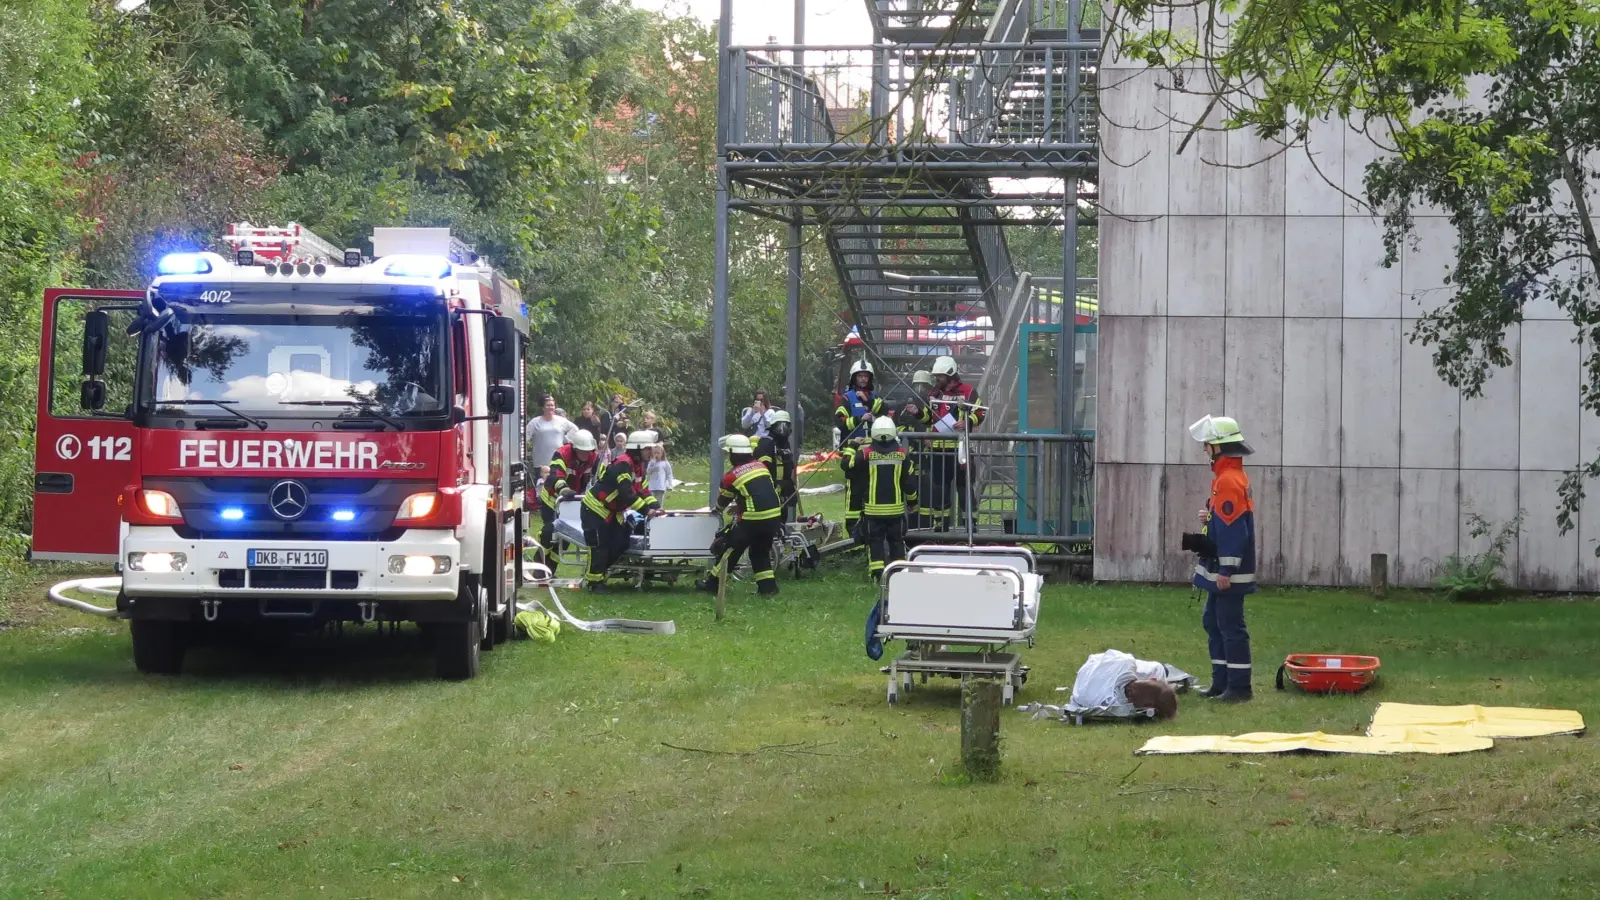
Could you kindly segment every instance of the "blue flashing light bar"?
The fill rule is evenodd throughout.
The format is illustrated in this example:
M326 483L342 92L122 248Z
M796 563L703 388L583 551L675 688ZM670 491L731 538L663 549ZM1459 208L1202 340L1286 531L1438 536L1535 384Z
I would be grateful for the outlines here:
M157 267L159 275L179 275L206 274L213 271L212 263L203 253L184 252L168 254L161 258Z
M339 522L350 522L355 520L356 514L353 510L341 509L332 513L332 520Z
M228 521L238 521L244 519L245 515L243 508L233 507L221 509L220 516L221 518Z
M452 264L448 259L438 256L398 256L391 259L384 271L386 276L431 279L441 279L449 276L453 270Z

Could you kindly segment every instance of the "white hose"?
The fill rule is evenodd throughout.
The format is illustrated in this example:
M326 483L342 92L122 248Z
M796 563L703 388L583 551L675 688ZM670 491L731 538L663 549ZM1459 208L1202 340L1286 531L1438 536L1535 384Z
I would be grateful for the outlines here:
M66 596L66 592L74 590L98 596L115 598L120 591L122 579L115 576L72 579L57 584L48 589L48 598L56 604L90 614L110 618L118 617L119 613L114 607L108 608L98 606Z

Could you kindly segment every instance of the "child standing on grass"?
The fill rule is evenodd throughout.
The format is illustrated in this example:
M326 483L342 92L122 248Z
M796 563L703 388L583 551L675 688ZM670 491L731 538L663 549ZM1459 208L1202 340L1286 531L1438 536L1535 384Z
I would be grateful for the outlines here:
M671 465L667 458L664 443L658 443L652 446L652 454L647 466L646 478L648 490L659 499L662 509L666 508L666 497L672 487L674 479Z

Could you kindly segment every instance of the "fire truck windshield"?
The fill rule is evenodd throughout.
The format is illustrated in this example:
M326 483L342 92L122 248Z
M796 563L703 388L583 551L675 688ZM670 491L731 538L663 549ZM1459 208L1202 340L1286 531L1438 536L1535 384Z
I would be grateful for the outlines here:
M159 410L165 401L175 411L182 402L192 416L192 401L222 401L235 409L270 416L326 416L329 412L314 405L317 401L354 401L341 415L361 415L360 404L392 416L425 416L445 413L448 401L445 317L394 313L282 315L213 314L180 308L174 321L153 339L154 368L145 396Z

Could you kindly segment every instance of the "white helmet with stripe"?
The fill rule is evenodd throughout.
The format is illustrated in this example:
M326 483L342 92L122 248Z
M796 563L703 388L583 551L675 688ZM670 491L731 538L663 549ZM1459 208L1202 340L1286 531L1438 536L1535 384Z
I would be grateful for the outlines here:
M597 450L597 443L595 438L592 433L586 430L578 430L573 436L571 442L576 450L586 452L593 452Z

